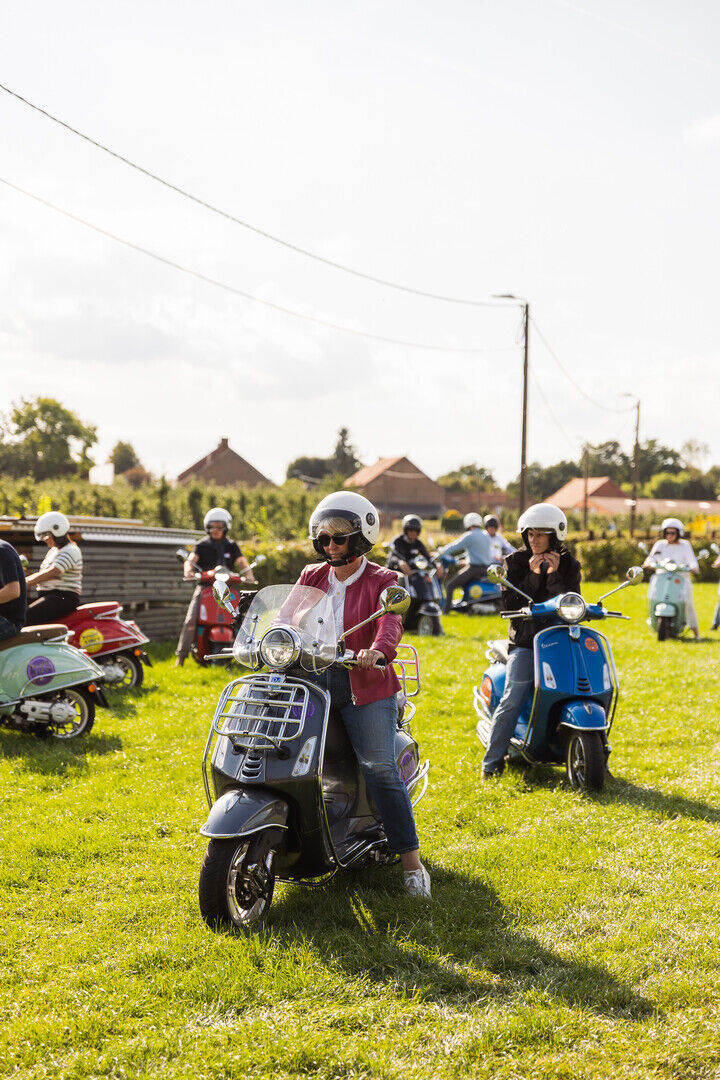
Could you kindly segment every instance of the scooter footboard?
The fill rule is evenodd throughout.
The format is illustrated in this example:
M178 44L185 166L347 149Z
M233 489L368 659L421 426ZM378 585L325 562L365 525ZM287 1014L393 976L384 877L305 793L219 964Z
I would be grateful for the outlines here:
M565 702L562 707L559 721L557 727L586 731L609 731L609 725L606 713L601 704L595 701L578 701Z
M286 829L289 812L289 805L281 798L273 798L270 792L241 790L233 790L225 793L211 807L207 820L200 830L200 834L211 839L232 838L249 835L268 828L281 828Z

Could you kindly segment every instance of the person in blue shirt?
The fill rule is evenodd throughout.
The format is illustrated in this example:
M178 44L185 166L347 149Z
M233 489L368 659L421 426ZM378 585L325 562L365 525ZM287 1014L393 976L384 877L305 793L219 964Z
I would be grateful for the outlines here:
M471 581L486 575L487 569L493 560L491 538L483 527L483 520L479 513L467 513L462 521L466 531L460 538L440 550L439 555L453 555L461 551L466 551L470 564L447 581L444 609L444 614L448 614L452 608L454 591Z

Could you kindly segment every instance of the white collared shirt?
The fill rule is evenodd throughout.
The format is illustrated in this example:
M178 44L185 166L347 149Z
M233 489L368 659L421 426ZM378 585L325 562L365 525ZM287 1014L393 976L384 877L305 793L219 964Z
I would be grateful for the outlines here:
M337 638L339 638L344 629L344 607L346 588L361 577L366 567L367 561L363 555L359 568L348 578L341 582L337 578L334 567L330 568L328 580L328 590L327 594L331 599L332 608Z

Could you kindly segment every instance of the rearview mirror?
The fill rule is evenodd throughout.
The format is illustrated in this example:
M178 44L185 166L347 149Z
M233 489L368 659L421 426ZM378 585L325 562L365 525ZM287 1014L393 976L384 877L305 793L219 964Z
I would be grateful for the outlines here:
M385 613L390 613L400 615L404 614L408 610L411 600L409 593L403 587L390 585L380 594L380 603Z
M644 572L642 568L638 566L632 566L627 570L626 577L627 581L632 585L636 585L643 581L644 576Z
M254 561L255 565L260 565L267 561L267 555L260 553L255 556Z
M647 554L648 550L648 548L647 544L642 541L640 541L637 545L638 549L644 553L645 554Z
M507 571L503 565L494 564L489 566L486 575L490 581L496 584L501 584L507 582Z
M712 544L711 542L711 549L716 555L720 555L720 547L717 543L713 542Z
M697 554L698 561L703 561L709 558L709 552L707 549L703 549Z
M219 606L223 608L230 614L234 616L238 613L230 601L230 590L224 575L215 578L213 585L213 594L215 599Z

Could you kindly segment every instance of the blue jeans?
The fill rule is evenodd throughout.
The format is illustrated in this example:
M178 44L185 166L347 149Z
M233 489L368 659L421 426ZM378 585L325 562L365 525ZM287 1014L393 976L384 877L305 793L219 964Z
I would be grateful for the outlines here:
M501 771L504 764L504 758L509 746L524 702L534 683L534 653L532 648L519 647L509 653L506 671L506 679L504 693L493 715L489 739L482 765L483 772L491 773Z
M20 629L17 625L8 620L4 616L0 615L0 641L8 639L18 634Z
M348 670L331 668L314 679L330 692L333 707L340 712L345 728L357 758L369 793L376 805L392 852L399 855L416 850L419 846L410 799L406 788L399 775L395 755L395 734L397 723L397 701L394 695L366 705L353 705Z

